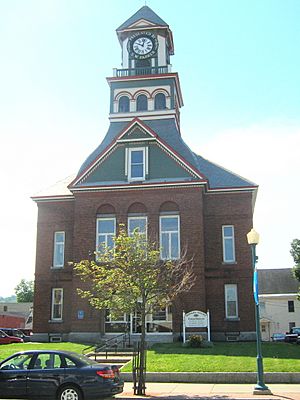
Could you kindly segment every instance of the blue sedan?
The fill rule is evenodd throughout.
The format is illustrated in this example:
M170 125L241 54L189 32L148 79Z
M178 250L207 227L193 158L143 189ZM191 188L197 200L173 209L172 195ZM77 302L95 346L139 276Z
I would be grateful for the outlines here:
M99 364L82 355L72 352L64 351L30 350L17 353L1 362L0 365L0 398L9 398L20 399L29 398L65 400L87 400L110 396L122 392L124 384L120 377L118 366L108 366Z

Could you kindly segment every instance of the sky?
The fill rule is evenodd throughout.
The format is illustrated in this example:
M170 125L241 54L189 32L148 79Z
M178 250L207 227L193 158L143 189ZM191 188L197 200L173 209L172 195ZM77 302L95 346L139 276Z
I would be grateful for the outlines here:
M300 169L300 52L300 1L296 0L168 0L147 0L147 4L170 26L174 36L175 54L172 58L173 71L179 74L184 103L181 113L181 132L184 140L198 154L258 184L259 188L254 215L254 227L260 234L260 242L257 249L259 268L284 268L293 266L293 260L289 253L291 240L300 237L299 227ZM112 75L112 69L121 67L121 50L114 30L146 3L141 0L116 0L112 2L97 0L0 0L0 160L2 188L0 214L1 228L0 232L1 254L0 296L10 296L21 279L34 279L37 209L30 196L77 171L84 160L100 143L108 128L109 88L105 78Z

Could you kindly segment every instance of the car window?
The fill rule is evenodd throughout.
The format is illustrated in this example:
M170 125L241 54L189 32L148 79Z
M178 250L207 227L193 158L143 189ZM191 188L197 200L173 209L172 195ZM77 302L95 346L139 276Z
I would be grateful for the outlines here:
M72 368L76 367L76 363L71 359L65 356L65 364L66 368Z
M59 355L58 354L50 353L42 353L37 356L37 357L34 364L33 369L46 369L61 368L62 366L62 361Z
M33 354L21 354L9 359L1 365L0 369L6 370L17 369L28 369L30 362L33 356Z

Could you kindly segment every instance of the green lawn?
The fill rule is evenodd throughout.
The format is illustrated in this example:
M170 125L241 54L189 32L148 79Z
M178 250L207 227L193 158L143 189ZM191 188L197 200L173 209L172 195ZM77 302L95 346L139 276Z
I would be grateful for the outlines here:
M163 344L157 344L150 349L147 354L147 371L152 372L256 372L256 343L253 342L249 343L215 343L213 348L190 348L182 347L181 343ZM262 348L265 372L300 372L300 346L283 343L263 343ZM0 345L0 358L1 360L18 351L22 351L28 349L60 349L69 350L81 353L86 345L70 343L26 343L22 344ZM122 369L125 371L131 371L131 364Z
M150 372L256 372L257 368L256 363L256 343L215 343L213 348L188 348L182 347L180 343L164 344L158 344L152 347L147 354L147 371ZM264 368L265 372L300 372L300 346L283 343L263 343L262 349L264 360ZM131 366L127 365L122 371L130 371Z
M0 345L0 361L8 357L16 352L35 349L38 350L38 349L63 350L74 351L82 354L82 350L88 346L86 345L66 342L61 343L18 343L6 345Z

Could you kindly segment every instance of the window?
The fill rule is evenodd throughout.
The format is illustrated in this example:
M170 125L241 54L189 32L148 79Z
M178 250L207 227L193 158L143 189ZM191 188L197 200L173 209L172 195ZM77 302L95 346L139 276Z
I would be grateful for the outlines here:
M63 302L63 289L61 288L53 288L52 291L51 311L51 320L58 321L62 320Z
M131 236L136 228L140 234L147 236L147 217L143 216L138 216L140 217L129 217L128 220L128 235Z
M59 232L55 232L54 237L54 250L53 263L53 267L63 267L64 265L64 258L65 238L65 232L61 231Z
M109 310L106 310L105 323L105 332L108 333L121 333L126 332L127 326L128 328L129 317L124 313L119 313L112 318L112 317Z
M237 290L237 285L235 284L229 284L225 285L225 314L227 319L234 319L238 318L238 311Z
M156 308L152 310L152 313L147 315L146 320L146 325L147 333L156 333L154 334L163 333L171 333L172 331L172 316L171 307L167 306L163 308Z
M179 221L179 215L171 215L167 216L160 216L160 241L161 255L161 259L178 259L180 252L180 244Z
M295 312L294 303L294 301L288 301L288 312Z
M38 355L35 361L35 363L33 367L35 369L47 369L62 368L62 361L60 355L51 353L43 353Z
M162 110L166 109L166 98L164 94L162 93L158 93L155 97L154 102L154 106L155 110Z
M1 370L13 370L11 369L17 370L24 369L28 369L30 363L33 356L32 352L29 354L20 354L13 357L8 360L1 365ZM4 337L1 334L0 332L0 337Z
M114 243L113 239L115 235L116 229L116 219L113 217L101 217L97 219L96 244L96 251L101 252L101 249L102 251L104 247L112 248L114 247Z
M234 226L228 225L222 227L223 247L223 259L224 263L231 263L235 262L235 256L234 235Z
M130 105L129 98L126 96L121 96L119 100L119 104L118 111L121 112L129 112L129 103Z
M128 164L129 180L144 180L145 178L145 157L146 153L145 148L132 148L134 149L129 149Z
M148 109L148 100L146 95L140 95L137 97L136 104L137 104L136 107L137 111L147 111Z
M289 322L289 331L291 334L292 331L292 327L293 329L296 325L295 322Z

